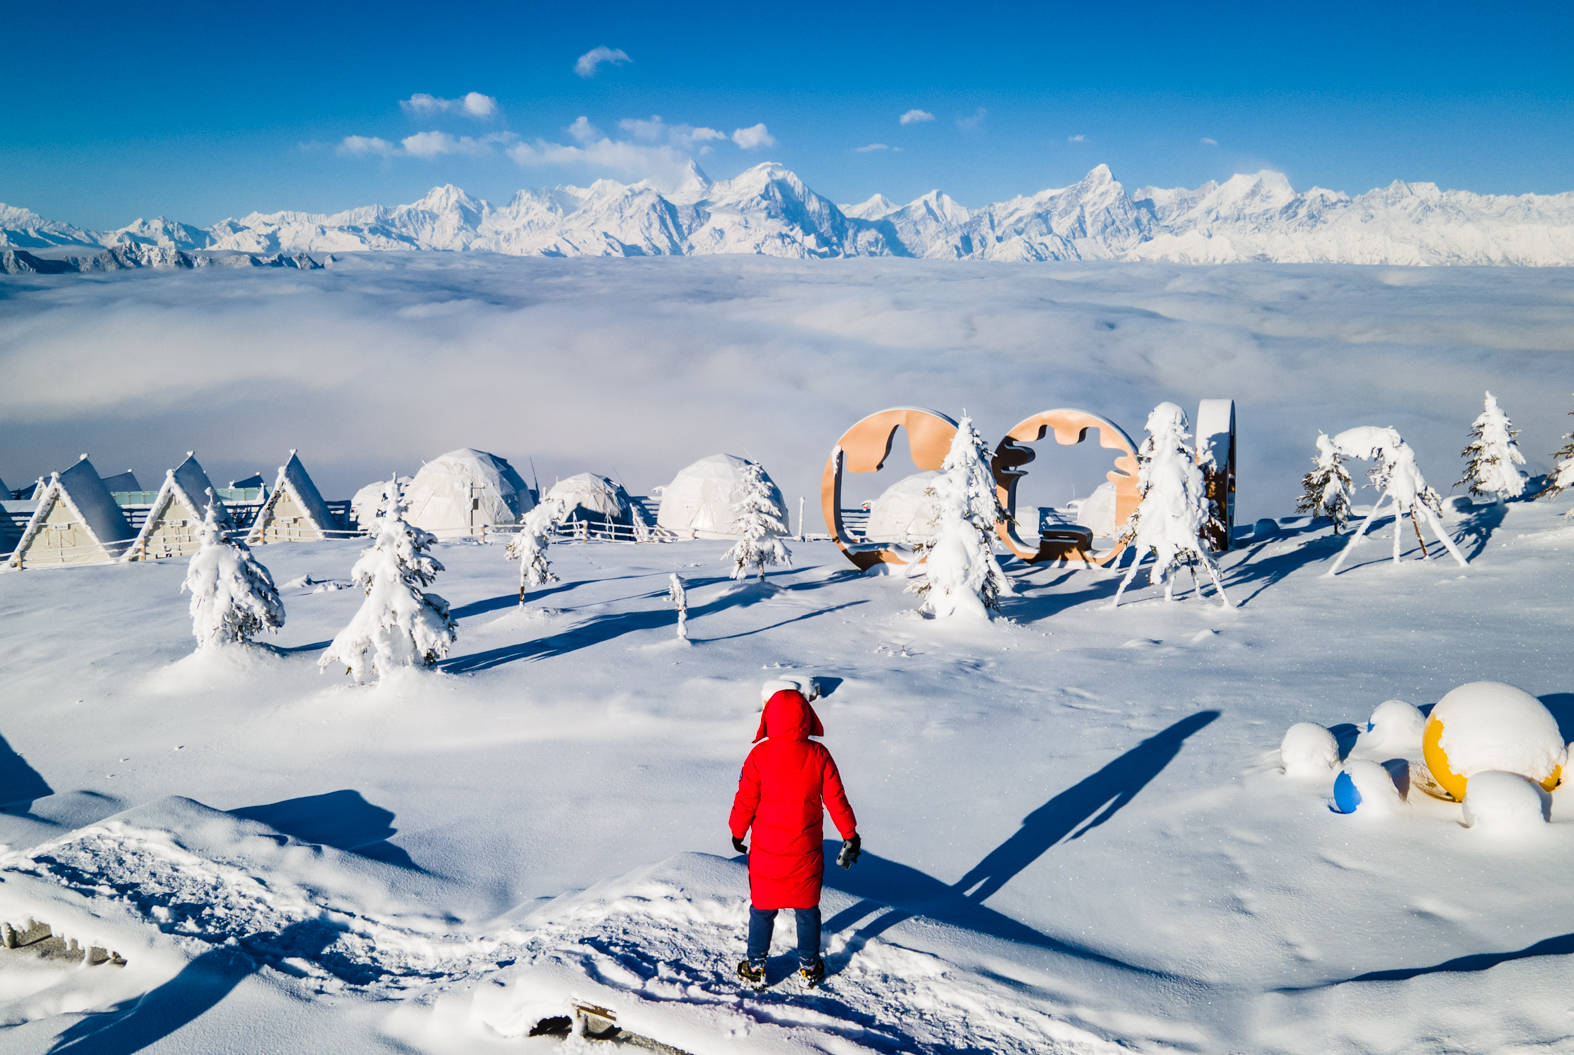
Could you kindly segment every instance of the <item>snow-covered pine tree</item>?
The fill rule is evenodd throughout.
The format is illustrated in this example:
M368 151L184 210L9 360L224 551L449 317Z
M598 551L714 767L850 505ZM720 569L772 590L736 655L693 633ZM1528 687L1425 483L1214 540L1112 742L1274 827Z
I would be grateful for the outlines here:
M548 499L525 514L518 532L508 544L505 554L508 559L518 561L520 576L520 604L524 605L527 591L559 580L550 565L547 555L552 531L566 513L565 504L559 499Z
M675 606L677 613L677 624L676 633L679 640L688 641L688 635L686 626L687 616L687 602L686 591L680 577L675 572L670 575L669 582L669 599Z
M1010 583L993 552L996 524L1004 515L990 468L990 451L969 416L963 415L939 473L925 492L933 501L935 517L933 538L921 547L922 565L913 564L914 572L922 575L907 589L921 598L920 611L941 619L963 614L983 619L999 608L1001 597L1012 593Z
M352 568L352 579L365 590L365 600L348 625L334 638L318 664L322 669L341 664L358 684L375 675L379 681L396 668L430 666L446 654L458 635L446 599L426 591L444 566L427 552L436 537L408 523L404 518L405 508L399 483L393 479L385 490L374 524L374 541Z
M742 493L734 511L732 528L741 536L723 559L732 562L731 579L741 580L753 573L763 583L767 565L780 563L791 564L791 553L780 538L787 532L762 465L749 460L743 468Z
M1574 487L1574 428L1564 438L1566 442L1553 456L1555 463L1545 486L1537 496L1554 497L1566 489ZM1570 416L1574 416L1574 411L1570 411Z
M1484 410L1473 422L1471 440L1462 452L1467 461L1466 470L1459 484L1467 485L1470 495L1490 496L1499 502L1523 494L1526 477L1517 467L1526 463L1514 440L1518 433L1489 390L1484 397Z
M1215 565L1200 537L1211 513L1201 471L1192 450L1186 416L1179 406L1165 401L1154 408L1146 423L1147 436L1138 450L1138 488L1141 499L1122 536L1133 549L1133 560L1114 597L1115 606L1136 574L1143 558L1150 550L1156 559L1150 574L1150 584L1163 584L1167 601L1173 599L1173 577L1183 562L1192 566L1194 581L1197 563L1207 571L1223 607L1231 607Z
M285 623L285 610L269 571L254 558L244 542L225 540L217 522L212 494L210 490L197 553L192 556L181 590L191 594L190 613L198 649L232 643L247 643L262 630L277 630Z
M1322 515L1331 518L1334 534L1340 533L1351 516L1352 479L1344 463L1345 459L1335 447L1325 433L1319 432L1316 442L1317 454L1314 458L1314 468L1303 477L1303 494L1297 504L1297 509L1315 516Z

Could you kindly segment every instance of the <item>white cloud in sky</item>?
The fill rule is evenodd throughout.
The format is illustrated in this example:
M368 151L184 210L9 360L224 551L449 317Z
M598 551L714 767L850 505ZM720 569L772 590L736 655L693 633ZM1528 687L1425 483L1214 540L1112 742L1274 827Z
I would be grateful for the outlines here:
M451 99L438 97L425 93L416 93L409 98L400 102L400 106L408 113L421 116L427 116L437 114L456 113L476 119L488 119L497 115L499 108L496 98L472 91L460 97Z
M766 125L762 122L749 127L735 129L731 136L732 141L740 148L746 150L752 150L770 147L776 145L776 139L769 133Z
M980 105L971 116L959 118L955 121L957 128L965 132L974 131L981 127L987 115L987 109Z
M343 137L337 149L339 153L350 156L389 156L397 151L396 146L383 138L355 135Z
M583 78L593 77L603 64L621 64L633 61L623 49L615 49L604 46L598 46L580 56L576 61L574 68L577 75Z
M688 147L710 142L723 141L728 138L726 134L713 128L683 124L667 124L659 114L646 118L626 118L619 121L619 128L637 140L645 142L665 142L675 146Z
M1083 143L1087 141L1085 134L1078 133L1078 134L1069 135L1066 140L1071 143Z
M887 144L876 142L853 148L855 152L866 153L886 151L894 149Z
M901 125L907 125L935 121L935 114L918 108L913 108L903 113L898 120Z
M1202 145L1217 146L1218 144L1217 140L1211 137L1205 137L1200 138L1200 142Z
M564 142L555 142L542 137L526 142L513 132L501 131L482 136L457 135L441 130L420 131L396 142L373 136L353 135L344 137L336 147L339 154L354 157L409 157L427 159L457 155L480 156L501 151L519 166L530 168L554 165L580 165L608 171L624 178L649 179L660 185L676 185L683 177L692 156L710 153L712 144L729 140L745 151L776 145L764 122L735 130L731 136L711 127L667 123L661 116L621 119L617 125L630 138L613 138L582 114L564 129Z
M449 155L479 155L487 153L499 146L514 142L517 138L514 134L505 132L495 133L480 137L457 136L441 131L424 131L405 137L396 144L383 138L357 135L345 136L338 145L337 152L342 155L356 157L385 157L404 156L427 159Z
M514 143L506 149L507 156L521 167L532 168L553 165L581 165L608 170L626 178L651 179L659 183L676 185L685 171L690 157L686 152L665 144L648 144L612 139L602 135L571 144L555 143L544 140Z
M498 137L484 137L480 139L468 136L456 136L440 131L428 131L414 134L401 140L401 145L406 154L413 157L429 158L453 154L475 155L487 152L498 141Z

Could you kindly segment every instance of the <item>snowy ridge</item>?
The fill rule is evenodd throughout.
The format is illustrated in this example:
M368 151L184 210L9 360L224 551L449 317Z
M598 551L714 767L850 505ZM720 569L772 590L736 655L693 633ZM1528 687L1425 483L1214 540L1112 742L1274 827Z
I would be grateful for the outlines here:
M1574 266L1574 194L1485 195L1401 181L1354 196L1315 187L1299 193L1281 172L1242 174L1194 189L1125 188L1102 163L1078 182L970 210L937 190L901 206L879 193L856 205L836 206L779 163L763 163L727 180L712 181L693 163L677 189L666 193L649 183L599 180L589 186L522 191L499 207L445 184L409 204L364 206L332 214L296 212L252 213L202 229L167 218L142 219L110 232L93 232L0 203L0 272L49 270L29 250L106 247L130 256L70 270L190 266L206 249L262 255L422 250L481 251L527 256L639 256L745 254L798 258L880 256L1019 261L1152 260L1188 263L1269 262L1422 265L1444 264Z

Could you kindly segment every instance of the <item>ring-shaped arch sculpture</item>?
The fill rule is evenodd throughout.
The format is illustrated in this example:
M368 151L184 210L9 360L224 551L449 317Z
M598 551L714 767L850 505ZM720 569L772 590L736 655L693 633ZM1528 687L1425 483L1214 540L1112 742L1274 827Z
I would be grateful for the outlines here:
M958 427L957 422L945 414L920 408L899 407L885 409L866 416L845 431L830 454L822 476L822 507L828 532L844 554L858 569L867 570L882 562L900 566L909 563L905 549L894 543L871 542L854 538L844 523L841 511L843 478L846 473L874 473L881 469L890 453L899 427L906 434L913 463L919 470L937 470L942 466Z
M1090 433L1097 433L1099 446L1116 452L1112 468L1105 475L1115 490L1115 524L1124 524L1140 502L1137 483L1137 448L1131 439L1117 424L1083 410L1061 408L1037 413L1019 423L999 442L992 460L992 468L1005 518L996 525L999 537L1016 556L1028 563L1080 560L1092 565L1108 565L1125 547L1119 543L1103 553L1094 551L1092 531L1077 524L1042 529L1034 516L1032 536L1023 538L1016 514L1017 486L1037 454L1031 445L1052 434L1057 445L1070 446L1083 442Z

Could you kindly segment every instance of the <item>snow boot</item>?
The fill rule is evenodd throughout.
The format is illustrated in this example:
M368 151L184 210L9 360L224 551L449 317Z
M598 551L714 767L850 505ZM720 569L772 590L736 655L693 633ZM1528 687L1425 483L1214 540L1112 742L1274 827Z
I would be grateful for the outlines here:
M805 987L811 989L818 988L823 981L826 975L823 959L817 957L812 965L799 967L798 977Z
M763 964L756 965L745 959L738 964L737 975L743 983L756 992L764 990L767 986L766 975Z

